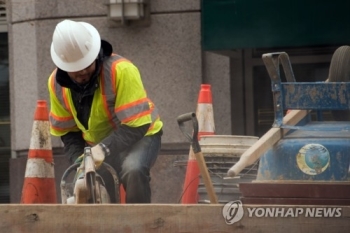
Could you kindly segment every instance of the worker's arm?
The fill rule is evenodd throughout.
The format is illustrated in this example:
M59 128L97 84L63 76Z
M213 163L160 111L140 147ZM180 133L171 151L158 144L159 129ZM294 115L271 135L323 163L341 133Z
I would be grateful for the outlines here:
M61 139L64 144L64 152L65 154L69 159L72 164L78 157L84 153L85 141L82 136L82 135L81 131L77 132L70 132L62 136L61 135Z
M105 138L102 142L110 151L111 154L119 153L123 151L127 148L134 144L138 141L143 138L149 128L150 124L146 124L138 127L130 127L125 125L121 125L118 129L112 132L109 136ZM81 132L70 132L60 137L64 145L64 151L65 155L69 158L70 162L74 162L79 156L83 154L85 145L86 145Z
M101 142L110 150L110 152L112 155L123 151L127 148L134 144L138 141L144 137L150 125L151 124L147 124L137 127L132 127L125 125L121 125L106 138Z
M121 122L113 132L105 138L102 142L110 151L111 154L120 153L137 142L145 136L152 122L147 96L142 83L139 71L136 66L129 62L121 62L114 68L116 71L117 77L115 77L116 83L116 96L115 109L117 117ZM134 115L127 115L129 111ZM147 103L148 108L144 107Z

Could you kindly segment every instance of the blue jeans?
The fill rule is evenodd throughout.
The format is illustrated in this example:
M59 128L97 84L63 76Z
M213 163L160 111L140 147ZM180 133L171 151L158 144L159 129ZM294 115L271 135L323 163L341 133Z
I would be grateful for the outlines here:
M128 149L119 154L107 156L105 162L112 166L117 172L119 179L125 190L126 194L126 203L151 203L150 170L156 161L161 145L161 133L150 136L146 136ZM99 172L106 184L106 188L110 195L112 202L118 202L115 198L113 179L105 173L110 173L102 169Z

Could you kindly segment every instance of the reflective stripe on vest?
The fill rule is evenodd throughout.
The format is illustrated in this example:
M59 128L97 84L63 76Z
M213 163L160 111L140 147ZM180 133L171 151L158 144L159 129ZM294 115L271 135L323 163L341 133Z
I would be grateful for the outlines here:
M110 121L113 127L119 124L119 120L124 123L143 116L149 114L151 114L152 126L159 117L158 110L155 108L153 103L147 98L142 99L128 104L118 108L115 108L116 86L116 78L115 69L112 67L116 67L117 63L124 61L131 62L126 59L118 55L111 55L113 56L104 63L103 76L104 77L101 81L102 94L106 96L112 96L110 100L105 99L103 105L107 108L110 113ZM147 133L151 132L154 127L150 127ZM110 105L107 104L110 103Z
M77 127L73 116L71 115L67 117L58 116L50 112L49 119L50 117L51 128L52 126L55 130L62 131L69 130ZM56 77L57 68L52 74L50 78L50 83L52 90L54 90L56 96L58 100L65 109L67 112L71 113L71 111L70 106L66 97L67 96L64 92L68 90L66 88L62 88L56 81L55 75Z

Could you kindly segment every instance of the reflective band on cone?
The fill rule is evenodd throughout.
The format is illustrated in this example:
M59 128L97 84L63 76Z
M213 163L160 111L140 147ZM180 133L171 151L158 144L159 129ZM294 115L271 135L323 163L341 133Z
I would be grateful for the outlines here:
M35 159L28 159L27 161L25 174L25 178L54 178L54 168L52 163L49 163L47 162L43 159L39 159L33 158Z
M21 203L25 204L42 203L57 203L54 170L54 166L50 133L49 128L49 119L47 106L44 100L37 101L37 106L35 114L27 161L23 187L22 192Z
M207 84L202 84L201 89L199 93L196 114L198 122L198 140L203 135L214 135L215 133L214 115L213 111L212 100L211 85ZM198 189L200 181L200 172L197 161L193 152L192 148L190 148L189 158L187 165L185 180L183 188L182 204L194 204L198 203L199 197L198 193Z
M201 136L204 135L214 135L215 129L213 112L213 108L212 104L208 104L204 103L205 104L198 104L197 110L196 113L198 121L199 132L198 133L198 138L200 141Z

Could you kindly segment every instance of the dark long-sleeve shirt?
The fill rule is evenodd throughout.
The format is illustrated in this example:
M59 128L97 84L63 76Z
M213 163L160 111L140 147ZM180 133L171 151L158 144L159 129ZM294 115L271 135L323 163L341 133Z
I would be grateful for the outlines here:
M112 155L120 152L126 149L142 138L146 133L150 125L151 124L147 124L136 128L133 128L125 125L121 125L106 138L101 142L108 147ZM61 137L64 144L64 150L65 154L69 157L70 161L73 162L82 154L86 145L85 141L82 136L82 132L71 132Z

